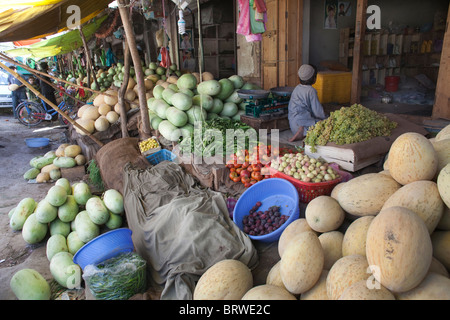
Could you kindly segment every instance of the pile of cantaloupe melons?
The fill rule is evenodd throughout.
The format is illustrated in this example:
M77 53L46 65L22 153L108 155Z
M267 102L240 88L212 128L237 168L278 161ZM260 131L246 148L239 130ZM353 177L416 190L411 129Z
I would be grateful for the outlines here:
M435 138L429 139L417 133L406 133L397 138L392 145L382 171L378 173L366 173L337 185L329 196L320 196L314 199L306 206L305 217L295 220L283 232L277 244L280 259L269 271L265 284L254 286L248 275L250 271L240 260L232 263L242 264L240 273L236 272L232 275L237 281L220 280L221 286L214 285L214 278L209 270L201 276L194 293L194 299L205 299L215 291L234 292L233 299L366 300L450 300L450 125L439 132ZM223 274L216 264L209 269L215 270L212 274ZM224 296L215 292L213 296Z
M77 118L75 121L90 133L100 132L108 130L110 126L118 121L120 117L120 108L118 100L118 91L114 89L110 88L103 93L96 96L92 104L86 104L79 108L77 112ZM127 112L132 109L139 108L138 90L138 86L135 80L131 77L130 77L125 94L125 111ZM146 78L144 81L146 92L146 99L152 98L152 90L155 84L151 79ZM83 131L76 127L76 132L82 135L86 135Z

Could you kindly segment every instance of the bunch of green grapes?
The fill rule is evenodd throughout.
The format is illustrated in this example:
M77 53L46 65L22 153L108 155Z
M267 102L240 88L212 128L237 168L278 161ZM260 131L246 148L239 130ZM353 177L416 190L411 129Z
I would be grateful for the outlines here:
M307 145L311 146L312 152L316 151L315 146L326 145L329 141L339 145L350 144L369 140L379 136L389 136L391 132L398 124L390 120L385 116L367 108L359 104L355 104L350 107L344 107L331 113L329 118L319 122L308 131L305 141Z

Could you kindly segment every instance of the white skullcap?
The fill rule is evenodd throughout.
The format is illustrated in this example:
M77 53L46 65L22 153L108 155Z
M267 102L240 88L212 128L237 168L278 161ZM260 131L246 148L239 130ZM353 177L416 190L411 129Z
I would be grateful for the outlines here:
M313 76L315 72L314 68L311 65L305 64L301 66L298 72L298 77L299 75L300 80L305 81L309 80Z

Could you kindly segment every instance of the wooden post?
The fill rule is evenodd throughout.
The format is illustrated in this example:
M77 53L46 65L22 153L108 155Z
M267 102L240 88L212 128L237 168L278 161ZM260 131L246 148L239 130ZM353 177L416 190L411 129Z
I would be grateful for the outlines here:
M133 29L127 9L130 0L118 0L118 6L124 29L125 33L125 37L131 54L135 71L138 88L138 93L140 108L141 118L143 126L142 127L143 132L140 132L142 139L146 139L151 137L151 132L148 111L145 87L144 80L144 74L142 68L141 59L138 52L137 48L136 41Z
M82 29L81 25L80 24L79 29L80 35L84 45L86 57L86 61L88 65L88 69L92 71L95 84L96 84L98 90L100 90L100 88L92 62L89 49L87 45L87 42L83 32Z
M200 81L204 80L203 79L202 76L204 64L204 60L203 53L204 55L203 46L202 28L201 17L201 9L199 0L197 0L197 8L198 20L199 40L199 65Z
M443 119L450 120L450 94L449 90L450 72L450 30L449 26L450 22L450 6L449 8L446 26L446 30L444 36L443 48L442 50L439 70L436 88L435 97L435 101L432 112L432 119Z
M364 42L366 26L366 15L368 0L358 0L357 3L356 19L355 30L355 37L353 53L353 63L351 97L351 104L360 103L361 90L362 70L363 46Z
M124 42L124 69L122 86L119 90L118 97L118 101L120 108L121 127L122 133L123 138L129 136L127 128L127 117L124 98L126 93L129 80L130 69L131 61L131 56L130 52L129 47L126 40Z
M30 84L26 81L18 74L14 71L0 62L0 67L11 74L17 79L25 86L33 92L37 97L41 99L49 105L55 110L69 122L73 125L79 129L88 136L101 147L104 145L103 143L96 138L82 126L69 117L68 115L61 110L44 96L36 89Z

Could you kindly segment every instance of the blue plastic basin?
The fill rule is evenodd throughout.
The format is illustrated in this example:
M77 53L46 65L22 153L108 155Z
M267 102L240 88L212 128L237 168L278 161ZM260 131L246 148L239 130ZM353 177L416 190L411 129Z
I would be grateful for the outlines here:
M95 265L124 252L133 252L134 247L131 236L132 232L129 228L119 228L102 234L87 243L76 252L73 259L74 263L78 264L83 269L89 264Z
M48 138L26 138L25 141L28 147L36 148L37 147L43 147L49 145L50 139Z
M259 201L263 204L259 209L260 211L264 211L273 206L280 206L280 214L289 216L288 220L279 228L268 234L260 236L247 235L253 240L264 242L274 242L278 240L284 230L290 223L299 218L299 199L298 192L294 186L287 180L276 178L270 178L256 183L245 191L238 200L234 209L233 220L240 229L243 230L243 225L242 221L244 216L248 215L251 208Z

